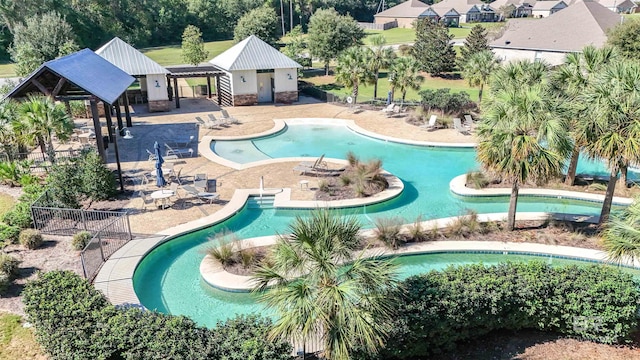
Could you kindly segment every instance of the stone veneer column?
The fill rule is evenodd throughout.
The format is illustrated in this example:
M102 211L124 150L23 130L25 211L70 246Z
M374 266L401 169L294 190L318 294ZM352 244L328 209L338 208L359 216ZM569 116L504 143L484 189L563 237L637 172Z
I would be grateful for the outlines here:
M150 101L148 102L148 106L149 112L161 112L170 111L171 109L171 101L169 100L153 100L155 101Z
M290 103L297 102L298 100L298 91L286 91L284 92L276 92L275 95L275 102L278 103Z
M240 95L233 95L233 106L240 106L255 105L258 103L258 99L257 94L244 94Z

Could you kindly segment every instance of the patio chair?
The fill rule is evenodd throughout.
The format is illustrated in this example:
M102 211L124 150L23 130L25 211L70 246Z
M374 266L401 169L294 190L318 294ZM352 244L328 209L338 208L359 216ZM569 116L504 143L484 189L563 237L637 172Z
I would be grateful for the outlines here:
M203 202L206 200L207 201L211 204L216 200L219 199L219 194L210 192L200 192L198 189L188 185L186 185L182 187L186 191L191 195L196 198Z
M181 185L182 185L182 181L180 177L182 168L180 168L176 174L175 171L173 171L171 176L173 180L174 181Z
M454 118L453 121L454 127L457 131L459 133L465 135L469 135L469 129L465 127L462 123L460 118Z
M212 114L208 114L208 123L211 128L216 128L225 124L225 121L217 118Z
M421 125L420 128L428 130L432 130L436 128L437 118L437 116L432 114L429 120L426 124Z
M394 103L390 103L390 104L386 106L386 107L381 110L384 114L385 113L393 112L395 105Z
M465 114L464 117L464 124L462 124L470 130L471 129L473 124L473 120L471 116L472 115Z
M238 124L239 122L239 120L229 115L229 114L225 109L221 109L222 119L227 122L233 124Z
M174 203L177 204L177 203L181 198L178 192L179 186L180 185L176 182L172 182L170 185L170 190L173 192L172 197L175 197Z
M208 191L208 174L204 174L200 173L202 174L196 174L194 177L194 186L199 189L203 189L204 192Z
M152 205L152 209L155 205L155 201L142 191L138 191L138 198L139 196L142 200L141 209L146 210L146 209L148 205Z
M194 152L192 148L176 149L173 148L169 145L165 143L165 147L167 148L166 155L167 157L173 155L182 158L187 156L188 154L188 157L192 157Z

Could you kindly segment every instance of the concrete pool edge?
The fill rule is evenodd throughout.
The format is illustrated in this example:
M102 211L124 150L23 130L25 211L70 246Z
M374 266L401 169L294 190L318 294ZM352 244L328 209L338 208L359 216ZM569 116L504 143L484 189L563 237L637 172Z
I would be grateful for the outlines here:
M493 241L434 241L408 244L396 250L385 248L377 248L364 250L363 257L382 256L398 256L422 254L452 251L483 251L502 252L564 257L600 262L607 262L606 253L600 250L557 245L552 245L536 243L520 243ZM224 270L221 265L210 256L206 255L201 262L199 267L200 275L206 284L217 289L230 292L250 292L252 287L251 277L233 274ZM276 235L252 238L244 240L241 244L241 249L274 245L277 239ZM430 229L434 227L443 228L448 226L459 217L450 217L421 222L423 228ZM492 214L478 214L478 222L501 221L506 218L507 213L494 213ZM517 215L517 220L546 220L550 214L545 213L522 213ZM640 269L640 262L631 263L627 262L622 265ZM364 236L371 236L374 230L365 230L360 233ZM410 224L403 225L405 232Z
M274 119L274 127L266 131L250 135L236 136L218 136L208 135L203 137L198 146L198 153L209 160L214 162L237 170L241 170L257 166L272 164L274 159L257 161L241 164L224 158L215 153L211 147L212 141L233 141L254 139L273 135L285 129L287 125L299 125L303 124L312 125L321 125L344 126L358 135L401 144L429 147L454 148L472 148L477 145L473 143L448 143L410 140L392 137L370 131L359 126L353 120L329 118L293 118L289 119ZM310 157L291 157L289 158L281 158L289 161L308 161ZM326 159L332 161L340 159Z
M541 188L538 189L524 188L519 189L519 195L575 200L602 203L606 195L587 193L583 192ZM466 186L466 174L462 174L452 179L449 184L450 191L455 195L463 197L475 197L479 198L484 197L510 196L511 192L511 188L494 188L474 189ZM612 205L629 206L634 200L630 198L613 196Z
M333 208L344 208L375 204L392 199L400 195L404 189L404 184L399 178L385 171L383 173L387 179L389 186L386 190L367 198L327 201L303 201L290 199L291 188L265 189L236 189L231 199L222 209L208 216L167 229L150 238L131 240L109 258L103 265L93 281L95 288L102 291L113 304L139 303L133 284L133 279L136 268L145 256L158 246L179 236L217 224L231 217L243 209L250 197L263 195L268 196L274 196L273 207L280 208L312 209L324 207Z

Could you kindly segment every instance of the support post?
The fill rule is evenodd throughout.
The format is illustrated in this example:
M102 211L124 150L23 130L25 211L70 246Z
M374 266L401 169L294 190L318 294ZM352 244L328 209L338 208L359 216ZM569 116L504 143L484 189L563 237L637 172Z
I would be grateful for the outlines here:
M171 82L171 79L168 74L166 78L167 82L167 87L168 97L169 101L173 101L173 94Z
M132 122L129 108L129 104L128 97L126 91L123 97L125 110L125 114L127 127L132 127Z
M98 153L104 163L106 163L106 157L104 145L102 136L101 129L100 121L98 113L98 108L96 100L93 98L90 102L92 116L95 134L96 138L96 142Z
M212 97L211 84L211 80L210 76L207 76L207 84L208 94L208 98L211 99Z
M120 99L116 99L115 107L116 113L117 124L119 131L120 136L124 136L124 128L121 111L120 104Z
M103 101L104 107L105 117L106 119L107 127L109 142L112 143L114 142L114 135L112 122L111 113L111 106Z
M174 78L173 81L174 81L174 85L175 101L176 107L177 109L180 108L179 95L179 91L177 82L177 78Z
M65 109L69 117L73 119L72 109L71 108L70 104L68 100L64 100Z
M114 136L114 149L116 160L118 175L119 180L120 184L120 188L121 192L124 192L124 181L123 179L121 166L118 147L117 137ZM112 130L112 128L110 125L109 129Z
M220 80L220 75L216 76L216 84L217 102L218 106L220 106L222 105L221 100Z

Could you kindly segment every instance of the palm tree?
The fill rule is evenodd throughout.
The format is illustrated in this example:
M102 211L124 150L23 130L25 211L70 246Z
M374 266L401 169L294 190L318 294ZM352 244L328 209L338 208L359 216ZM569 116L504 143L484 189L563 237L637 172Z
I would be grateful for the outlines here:
M488 81L491 75L499 66L499 60L495 58L493 52L486 50L473 54L464 64L462 74L463 78L467 79L469 86L479 86L479 103L482 103L482 98L484 86Z
M612 215L602 234L603 241L603 245L608 254L609 259L620 263L625 260L636 261L640 260L640 199L636 199L632 204L618 213Z
M280 237L264 263L259 266L253 279L255 285L254 290L261 292L260 300L270 308L275 309L278 317L271 334L273 338L283 337L300 341L319 336L324 346L324 358L329 359L349 359L351 351L356 347L361 347L373 353L382 344L387 330L380 325L390 318L392 298L383 295L396 285L396 267L388 259L374 258L364 259L361 253L354 257L354 252L360 242L358 234L360 227L355 218L334 216L328 210L317 210L308 217L297 217L290 227L292 235Z
M56 104L48 97L44 97L30 96L27 101L21 104L19 108L20 120L14 124L16 131L23 133L32 144L38 144L43 154L48 152L51 162L55 161L55 152L52 141L53 134L63 141L68 139L73 130L73 122L66 112L63 106Z
M16 120L17 115L15 105L12 101L4 101L0 106L0 143L9 160L13 160L13 156L19 144L19 135L14 131L13 124Z
M355 46L345 50L339 57L337 66L335 70L335 74L336 80L345 86L353 89L352 94L354 103L357 103L359 84L371 82L373 75L368 65L369 61L370 50L359 46Z
M584 89L591 85L595 76L602 67L615 59L618 55L614 48L610 47L598 48L587 46L579 53L568 54L564 63L553 72L553 80L554 88L564 97L565 101L571 105L567 114L574 144L565 180L565 185L574 186L575 178L579 156L581 151L586 144L594 124L589 118L586 104L579 99Z
M542 184L552 177L560 174L564 160L570 149L570 144L565 122L562 116L561 102L550 92L547 81L531 84L514 82L504 82L505 88L493 88L486 102L483 121L478 128L479 142L477 152L478 160L485 168L512 183L507 226L509 230L514 230L518 196L520 186L530 181ZM509 78L513 74L521 74L512 79L522 78L528 79L536 74L526 74L527 69L537 71L536 68L524 63L511 63L497 71L497 76L503 79ZM523 67L518 70L513 67Z
M394 93L396 89L400 91L402 95L402 103L404 103L406 93L408 89L419 90L421 85L424 80L423 76L419 74L421 65L414 59L410 57L400 57L393 63L390 73L390 80L392 88L392 93Z
M374 99L377 98L378 82L380 69L389 69L393 63L393 62L396 57L395 53L391 47L385 47L386 41L384 35L379 34L371 37L372 51L369 63L370 68L374 75Z
M603 68L596 76L592 86L587 87L581 97L581 101L588 105L588 113L593 124L584 148L588 156L594 159L603 159L607 162L610 173L610 177L600 217L600 224L605 223L609 215L619 173L623 174L620 180L625 187L627 169L632 164L640 164L640 86L640 64L633 61L621 60L613 62Z

